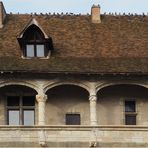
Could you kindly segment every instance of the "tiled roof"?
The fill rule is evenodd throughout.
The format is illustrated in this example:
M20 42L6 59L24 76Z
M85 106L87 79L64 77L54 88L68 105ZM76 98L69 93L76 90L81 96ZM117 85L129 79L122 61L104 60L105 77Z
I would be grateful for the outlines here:
M52 38L54 47L54 51L49 59L22 59L21 56L22 54L18 43L17 38L20 33L28 23L32 17L32 15L14 14L8 14L6 22L2 29L0 29L0 71L27 71L50 72L65 72L98 73L104 72L105 73L118 73L122 72L131 73L138 73L136 72L148 73L148 65L147 67L148 59L148 16L121 16L101 15L101 23L97 24L91 23L91 17L86 15L84 16L56 15L35 15L34 17L38 22L48 36Z
M77 73L100 74L123 73L148 74L148 67L147 62L148 64L148 58L55 58L53 57L49 59L43 60L34 59L30 60L31 59L25 59L9 57L5 58L6 57L1 57L0 60L0 68L3 73L3 71L16 72L30 72L49 73Z

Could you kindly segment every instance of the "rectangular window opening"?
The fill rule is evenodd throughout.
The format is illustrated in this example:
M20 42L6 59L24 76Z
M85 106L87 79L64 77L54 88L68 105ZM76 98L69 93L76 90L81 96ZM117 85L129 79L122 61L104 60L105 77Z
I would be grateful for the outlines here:
M20 123L20 111L18 110L13 110L9 109L8 112L8 125L19 125Z
M125 117L125 121L126 125L136 125L136 115L130 115L126 114Z
M7 97L7 106L19 106L20 102L19 104L20 98L17 96L11 96Z
M45 57L45 54L44 45L36 45L36 53L37 57Z
M135 105L135 101L125 101L125 112L135 112L136 110Z
M33 108L32 110L26 109L28 110L24 109L23 112L23 125L30 126L30 125L34 125L34 116L35 116Z
M136 125L136 115L137 117L136 110L136 102L134 101L125 101L125 124L128 125Z
M35 121L35 96L8 96L7 99L7 121L8 125L28 125L26 126L30 125L30 126L34 125Z
M30 44L26 45L26 57L34 57L35 56L35 52L34 45L28 45Z
M22 99L23 100L22 103L23 106L35 106L35 96L23 96Z
M66 114L66 125L80 125L80 114Z

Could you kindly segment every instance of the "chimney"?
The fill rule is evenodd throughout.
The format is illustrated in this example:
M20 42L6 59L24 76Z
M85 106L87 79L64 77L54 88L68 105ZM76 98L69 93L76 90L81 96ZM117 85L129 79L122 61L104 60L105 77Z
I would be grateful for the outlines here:
M100 12L100 5L93 5L91 9L91 17L92 23L101 23Z
M0 0L0 28L3 28L4 23L6 16L6 12L3 4Z

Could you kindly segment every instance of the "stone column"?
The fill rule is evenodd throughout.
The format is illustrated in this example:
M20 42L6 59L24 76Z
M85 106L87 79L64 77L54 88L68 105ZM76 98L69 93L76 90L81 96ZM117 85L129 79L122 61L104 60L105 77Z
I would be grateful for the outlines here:
M38 94L37 96L36 94L36 99L38 102L38 125L45 125L45 108L47 97L47 95L43 94Z
M92 87L91 92L90 90L90 95L89 99L90 103L90 125L97 125L97 113L96 108L97 100L97 96L95 87Z

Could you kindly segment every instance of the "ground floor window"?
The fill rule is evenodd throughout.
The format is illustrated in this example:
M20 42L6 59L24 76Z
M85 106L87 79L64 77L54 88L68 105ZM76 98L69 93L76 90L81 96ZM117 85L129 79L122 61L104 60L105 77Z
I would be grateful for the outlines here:
M80 114L66 114L66 125L80 125Z
M136 125L136 114L137 116L136 111L136 102L134 101L125 101L125 124L128 125Z
M8 96L7 99L7 124L10 125L34 125L35 119L35 96Z

